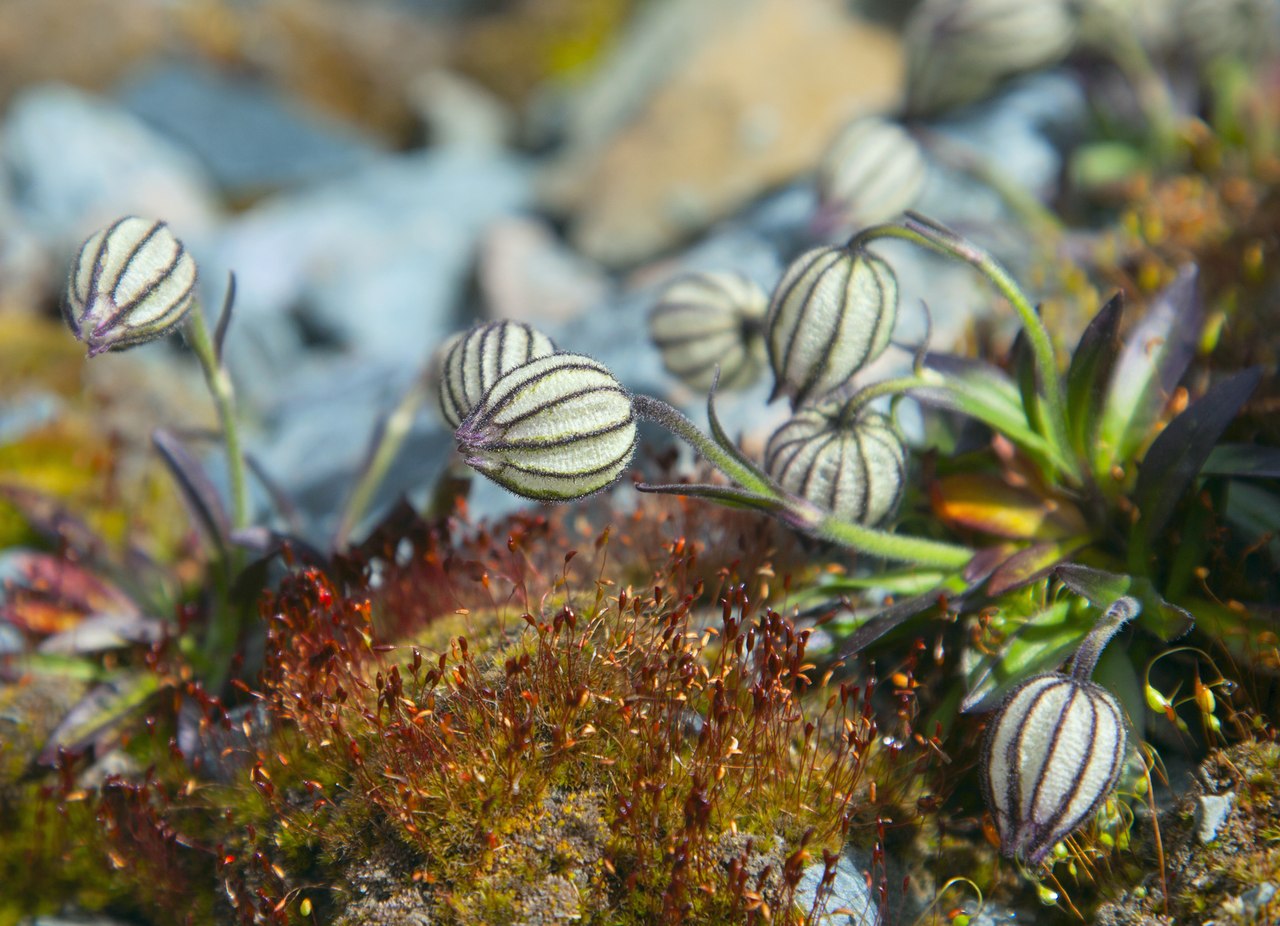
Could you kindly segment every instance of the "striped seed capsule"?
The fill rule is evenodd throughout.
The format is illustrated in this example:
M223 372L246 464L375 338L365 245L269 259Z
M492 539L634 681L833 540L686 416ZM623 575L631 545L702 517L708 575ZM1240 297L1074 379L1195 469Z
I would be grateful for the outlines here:
M890 420L881 414L864 410L849 416L843 403L835 402L801 408L771 436L765 451L765 471L784 489L846 520L868 525L878 524L895 511L905 487L907 453Z
M1275 48L1280 15L1273 0L1182 0L1178 8L1177 24L1180 43L1190 50L1194 58L1201 63L1211 62L1217 59L1256 61Z
M983 794L994 815L1004 854L1032 866L1039 865L1059 842L1094 814L1118 782L1127 746L1127 735L1119 704L1107 690L1087 679L1054 672L1032 677L1013 690L998 709L986 732L981 766Z
M669 372L694 389L706 390L711 387L717 366L720 372L719 386L729 390L747 387L757 378L765 363L763 325L769 297L754 281L738 273L710 272L696 274L677 281L667 288L649 316L650 337L661 352L664 365Z
M776 381L773 396L789 395L795 408L812 396L820 396L845 384L861 368L876 359L887 348L896 319L898 300L897 280L889 264L868 252L840 247L824 247L811 250L791 263L774 292L766 325L767 350Z
M527 361L502 375L454 431L458 448L468 464L512 492L535 500L558 501L582 497L607 487L617 479L630 461L637 439L630 395L602 364L586 356L563 352Z
M908 111L913 114L926 114L971 103L983 98L1004 78L1051 65L1065 56L1074 45L1078 23L1073 0L925 0L911 13L904 35L908 74Z
M443 415L451 428L456 428L501 376L518 366L536 358L548 356L556 350L549 337L524 323L504 320L479 325L447 342L441 377L440 404Z
M197 273L195 261L164 222L126 216L94 234L81 246L71 271L62 302L62 316L75 337L87 344L89 356L137 345L166 335L181 322L193 303Z
M824 213L855 227L863 227L887 221L913 206L921 193L927 177L927 164L919 144L902 126L881 116L865 116L848 124L837 134L819 164L817 171L817 192Z

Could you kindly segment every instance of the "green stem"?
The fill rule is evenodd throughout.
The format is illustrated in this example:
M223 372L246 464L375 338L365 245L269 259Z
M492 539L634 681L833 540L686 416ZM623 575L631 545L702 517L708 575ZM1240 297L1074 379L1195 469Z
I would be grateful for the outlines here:
M919 217L909 215L906 225L883 225L870 227L853 236L847 246L851 249L859 249L874 240L888 238L906 240L930 250L968 263L986 277L1009 302L1020 318L1032 349L1038 384L1044 395L1050 432L1044 435L1054 447L1067 475L1077 482L1081 480L1078 463L1071 454L1065 404L1051 339L1037 312L1008 271L989 254L952 232Z
M781 497L779 490L741 462L736 456L702 433L689 418L667 403L649 396L638 395L633 398L633 409L639 417L655 422L682 440L732 480L748 491L760 495L773 498Z
M233 530L249 527L250 514L247 490L246 468L236 421L234 388L227 370L219 361L207 328L202 307L197 304L188 314L188 321L185 330L187 341L200 363L219 418L227 459L230 486Z
M227 460L230 485L233 530L249 526L249 510L245 462L241 446L235 412L234 388L227 370L219 359L206 325L202 306L196 305L189 311L185 331L187 341L200 363L220 421ZM211 691L218 692L226 681L240 634L243 608L233 600L229 590L243 563L243 550L230 542L225 576L219 584L204 642L204 650L207 660L206 681Z
M418 375L382 426L371 455L349 497L334 538L334 547L338 550L344 549L352 531L356 528L366 512L377 490L402 446L419 409L430 393L427 376Z
M939 385L935 380L921 374L899 377L880 381L859 389L851 395L841 410L843 420L850 421L869 403L879 398L907 393L913 389Z
M730 452L702 433L687 417L665 402L648 396L636 396L633 401L636 415L660 425L685 442L748 492L776 505L775 514L786 523L819 539L830 541L860 552L890 560L951 569L963 567L974 554L967 548L916 537L897 535L840 519L805 500L786 492L770 480L764 480ZM680 487L662 486L648 490L678 491Z

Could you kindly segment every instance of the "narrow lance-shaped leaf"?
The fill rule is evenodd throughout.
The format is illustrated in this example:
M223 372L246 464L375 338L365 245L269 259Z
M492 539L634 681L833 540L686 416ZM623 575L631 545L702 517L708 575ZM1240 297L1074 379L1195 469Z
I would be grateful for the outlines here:
M950 409L973 418L998 431L1029 452L1047 458L1053 453L1050 445L1029 426L1018 389L1012 380L997 367L978 361L947 355L930 353L925 358L925 369L941 375L934 385L911 388L911 396L928 405Z
M1147 436L1193 357L1199 340L1203 314L1197 286L1199 273L1189 265L1155 300L1141 321L1129 335L1116 362L1105 400L1093 454L1095 472L1106 473L1116 464L1129 460Z
M1194 402L1171 421L1151 445L1142 462L1133 499L1141 514L1140 527L1149 543L1165 528L1178 502L1196 477L1218 439L1258 385L1263 371L1253 368L1235 374L1211 386L1202 397Z
M1117 293L1098 312L1084 330L1072 355L1066 379L1066 400L1070 434L1075 450L1086 457L1094 443L1108 383L1120 350L1119 332L1124 306L1123 293Z
M1225 443L1214 446L1200 471L1206 475L1220 475L1269 479L1280 478L1280 448L1248 444L1234 444Z
M218 548L220 554L225 556L228 546L229 520L216 489L204 469L173 434L164 429L155 429L152 434L152 442L173 475L185 500L201 526Z
M1020 329L1014 341L1011 351L1012 365L1023 408L1032 430L1039 434L1047 434L1041 398L1038 392L1034 356L1024 328Z
M1070 590L1083 597L1099 608L1106 608L1125 595L1136 599L1141 607L1142 622L1165 641L1175 640L1190 631L1195 622L1193 615L1186 610L1167 601L1147 578L1112 573L1079 564L1072 563L1056 567L1053 575Z

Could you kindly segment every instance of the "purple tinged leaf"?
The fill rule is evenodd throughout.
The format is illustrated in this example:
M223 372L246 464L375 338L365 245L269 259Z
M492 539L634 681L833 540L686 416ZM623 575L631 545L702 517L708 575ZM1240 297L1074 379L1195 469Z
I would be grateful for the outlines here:
M1067 413L1072 441L1077 452L1085 456L1094 444L1108 381L1112 374L1120 349L1119 329L1124 307L1123 293L1117 293L1097 313L1083 332L1072 356L1066 379L1066 393Z
M1218 475L1248 478L1280 478L1280 448L1262 446L1251 444L1219 444L1213 448L1201 469L1203 475Z
M1105 609L1124 596L1132 596L1141 605L1142 621L1166 642L1179 638L1191 630L1195 623L1193 615L1186 610L1165 600L1147 578L1112 573L1078 564L1063 564L1054 569L1054 576L1065 586L1097 607Z
M152 434L152 442L176 480L185 500L204 531L215 544L221 556L225 557L228 549L229 519L216 489L204 469L188 451L175 435L164 429L155 429Z
M1026 585L1046 575L1057 565L1087 545L1089 539L1076 537L1057 541L1049 541L1033 544L1020 550L1011 556L992 573L987 586L987 593L994 597Z
M1012 365L1023 408L1030 426L1038 433L1045 433L1044 420L1044 412L1038 388L1034 357L1025 329L1020 329L1014 341L1011 351ZM1037 305L1037 316L1040 309Z
M1115 364L1101 416L1097 442L1093 447L1095 472L1105 473L1129 460L1147 436L1193 357L1200 337L1203 313L1198 291L1198 270L1189 264L1180 273L1177 279L1155 299L1145 315L1128 337Z
M1149 543L1165 528L1178 503L1199 473L1218 439L1256 388L1262 376L1262 369L1255 367L1235 374L1216 383L1168 424L1151 445L1141 464L1133 498L1143 520L1141 526Z
M234 273L230 272L228 276L227 288L219 317L216 324L213 340L216 360L220 365L222 363L224 344L232 317L236 291L236 279Z
M73 707L55 728L39 757L39 763L48 765L56 761L59 751L78 752L114 733L133 713L139 709L160 689L160 679L153 672L124 675L96 686Z

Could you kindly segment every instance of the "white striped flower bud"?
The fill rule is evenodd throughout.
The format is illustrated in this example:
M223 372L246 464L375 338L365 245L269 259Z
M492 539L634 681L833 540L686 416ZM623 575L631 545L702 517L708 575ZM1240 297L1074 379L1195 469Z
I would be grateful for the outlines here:
M926 161L919 144L902 126L881 116L863 116L844 126L833 140L819 164L816 177L818 195L824 212L854 227L863 227L887 221L913 206L923 189L927 175Z
M468 464L512 492L531 499L551 501L576 499L607 487L619 477L631 459L637 436L630 395L602 364L586 356L563 352L528 361L501 375L454 431L458 448Z
M548 356L556 350L549 337L524 323L504 320L479 325L447 342L441 376L440 397L441 410L450 427L456 428L500 377L516 367L536 358Z
M1034 867L1041 863L1057 843L1092 816L1118 782L1127 746L1127 734L1118 700L1105 689L1087 679L1050 672L1030 678L1013 690L999 707L989 725L984 742L981 773L984 796L993 813L1004 853Z
M1280 11L1273 0L1181 0L1177 18L1179 39L1199 62L1209 62L1216 59L1237 60L1256 60L1277 47L1277 28L1280 24Z
M729 390L746 387L755 381L765 364L763 325L769 297L754 281L738 273L710 272L696 274L677 281L667 287L649 317L650 336L661 352L664 365L669 372L694 389L710 389L717 367L720 371L719 386Z
M790 264L774 292L770 305L766 331L768 354L775 377L774 396L789 395L795 408L812 396L820 396L842 386L865 365L873 361L887 348L897 315L898 291L895 274L886 262L868 252L840 247L823 247L808 251Z
M80 248L69 277L62 303L63 317L75 337L87 344L89 356L137 345L166 335L179 324L193 303L197 273L196 263L164 222L126 216L91 236Z
M1015 74L1048 66L1063 58L1074 45L1078 23L1072 0L925 0L912 13L904 33L908 67L908 110L915 114L929 113L973 102L987 95L1000 80Z
M864 410L849 416L843 403L835 402L803 407L771 436L765 451L765 470L782 488L843 519L867 525L879 524L895 510L904 491L907 459L905 448L891 422L884 415Z

